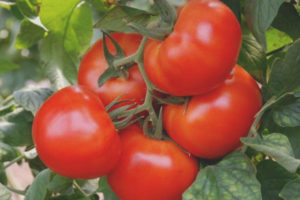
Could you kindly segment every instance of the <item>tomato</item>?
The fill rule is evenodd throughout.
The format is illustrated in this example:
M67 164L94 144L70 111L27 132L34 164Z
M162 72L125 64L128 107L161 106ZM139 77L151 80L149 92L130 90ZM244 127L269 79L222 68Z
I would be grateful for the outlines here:
M168 93L178 96L191 96L203 94L219 86L226 78L232 70L237 60L241 42L241 29L238 21L235 16L229 8L219 0L190 0L181 10L173 32L163 41L149 40L144 51L145 69L150 80L159 88Z
M99 97L102 101L105 106L109 104L114 100L121 95L123 95L121 100L127 99L128 100L132 100L132 102L124 103L121 105L131 104L133 103L142 104L146 94L146 86L141 74L140 73L137 64L130 68L128 78L113 78L107 81L102 87L98 87L98 79L101 74L107 69L108 65L104 56L103 49L103 40L101 39L95 43L91 49L86 53L81 62L78 75L78 84L91 88ZM124 52L127 56L131 55L136 52L142 39L141 35L133 34L114 33L110 35L119 43L119 45L123 48ZM108 48L111 53L115 53L114 47L111 41L107 39Z
M120 161L117 166L107 177L110 186L120 199L125 200L182 200L182 194L193 182L199 170L199 165L195 159L180 149L177 145L170 141L160 141L149 138L143 135L142 129L136 125L132 125L121 131L120 132L122 147L122 155Z
M49 98L40 108L35 117L33 125L33 137L37 150L39 156L46 166L55 172L61 175L72 178L81 179L87 179L99 177L104 175L111 171L115 166L119 159L121 154L121 145L119 136L116 132L115 128L102 103L94 93L88 89L78 86L70 86L59 91Z
M223 85L211 92L205 95L192 97L187 106L186 112L185 105L168 105L164 107L163 116L164 126L171 138L177 143L185 149L196 156L203 158L210 159L219 158L241 146L240 137L246 137L252 124L256 113L260 110L262 103L262 97L258 86L254 79L241 67L236 66L233 75L230 75Z

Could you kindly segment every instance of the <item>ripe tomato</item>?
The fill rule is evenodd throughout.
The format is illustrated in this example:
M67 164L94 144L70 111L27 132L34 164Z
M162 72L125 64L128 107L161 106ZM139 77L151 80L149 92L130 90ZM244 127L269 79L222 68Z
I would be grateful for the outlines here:
M191 96L205 93L219 86L227 77L235 65L238 55L241 43L241 29L238 21L235 16L229 8L219 0L190 0L181 10L173 32L163 41L150 40L147 44L144 53L145 66L146 72L150 80L159 88L171 94L178 96Z
M134 101L126 104L130 104L134 102L138 104L142 104L146 94L146 86L137 66L137 65L130 68L129 72L129 76L127 79L121 78L113 78L107 81L102 87L98 88L98 79L101 74L105 71L108 65L104 56L103 49L103 39L97 41L93 46L86 54L83 58L80 65L78 77L78 84L91 88L99 97L102 101L105 106L121 95L124 94L120 100L128 99ZM119 44L123 49L126 56L130 55L136 52L138 48L142 38L140 35L134 34L113 33L111 35ZM111 41L107 39L108 48L111 53L116 53L113 45ZM121 105L125 105L125 103Z
M182 200L182 194L193 182L196 177L199 167L196 159L195 159L183 151L171 141L160 141L149 138L143 135L142 129L136 125L132 125L121 131L122 155L120 160L117 166L107 177L109 184L120 199L125 200Z
M234 74L229 76L223 85L216 89L205 95L192 97L185 112L185 105L168 105L164 108L163 117L165 128L172 139L188 151L196 156L203 158L212 159L221 157L232 151L241 145L240 138L247 135L252 124L256 113L260 110L262 103L262 97L258 86L255 81L245 70L237 65L234 70Z
M55 172L66 177L75 178L86 179L99 177L108 173L114 168L120 157L121 151L121 145L119 136L116 132L115 128L102 103L96 95L88 89L78 86L73 86L62 89L49 98L42 106L35 117L33 125L33 137L37 150L39 156L46 166Z

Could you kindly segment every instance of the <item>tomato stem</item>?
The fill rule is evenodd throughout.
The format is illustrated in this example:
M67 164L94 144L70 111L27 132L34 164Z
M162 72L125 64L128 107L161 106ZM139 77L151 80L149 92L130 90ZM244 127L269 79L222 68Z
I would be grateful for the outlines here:
M83 194L86 200L91 200L90 196L83 190L77 182L76 180L73 180L73 183L75 187L76 188Z
M17 157L11 161L7 164L2 167L2 169L5 169L9 167L15 163L23 159L24 157L24 155L21 155Z
M2 185L5 186L6 189L12 192L17 194L22 195L24 196L26 193L26 191L20 190L18 190L14 188L8 187L10 186Z
M137 53L133 54L129 56L115 60L113 63L113 65L115 68L126 65L132 63L134 63L137 56Z

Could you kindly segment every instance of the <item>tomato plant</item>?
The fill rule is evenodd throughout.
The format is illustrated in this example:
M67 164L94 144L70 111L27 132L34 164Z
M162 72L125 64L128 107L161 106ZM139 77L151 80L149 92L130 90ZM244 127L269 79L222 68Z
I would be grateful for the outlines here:
M252 77L244 70L240 66L236 66L232 75L228 77L223 85L216 89L205 95L192 97L187 106L183 105L167 105L164 109L163 115L165 128L172 139L188 151L199 157L208 159L219 158L229 153L241 145L240 138L247 136L254 119L255 114L260 110L262 103L262 99L258 85Z
M197 161L192 157L183 151L175 144L170 141L158 141L144 136L143 129L136 125L132 125L124 129L120 132L122 147L122 155L117 167L107 176L108 182L120 199L129 200L139 200L137 199L150 200L154 199L161 200L178 200L182 199L182 194L192 183L195 179L199 167Z
M120 139L116 132L112 122L105 110L103 105L96 95L83 87L73 86L62 89L49 98L42 106L36 114L33 124L33 137L37 150L39 156L46 165L56 173L72 178L88 179L102 176L114 168L120 157L121 152Z
M207 1L191 0L181 10L173 32L163 41L150 40L145 50L145 67L147 74L152 82L159 88L171 94L179 96L184 96L199 95L208 92L221 84L226 78L236 63L241 42L241 30L237 19L230 9L220 1Z
M136 65L130 68L127 77L112 78L106 82L103 86L99 87L98 84L98 79L101 74L107 69L108 65L105 58L103 50L103 40L101 39L95 43L90 50L86 53L81 62L78 75L78 83L81 85L87 86L95 91L104 104L105 106L111 103L112 101L121 96L120 100L131 100L131 102L120 104L118 106L124 105L132 103L142 104L146 94L146 86L137 66ZM125 54L129 56L134 53L137 49L141 41L142 37L136 34L127 34L115 33L111 35L114 40L120 44L124 49ZM110 52L115 53L114 46L110 40L108 43L108 48Z

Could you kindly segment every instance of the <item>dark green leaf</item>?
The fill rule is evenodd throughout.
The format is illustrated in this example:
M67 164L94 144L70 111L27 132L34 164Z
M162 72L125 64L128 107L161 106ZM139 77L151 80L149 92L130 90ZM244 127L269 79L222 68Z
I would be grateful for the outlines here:
M31 1L29 0L16 0L17 5L19 9L23 15L30 18L34 17L38 15L37 12L37 5L33 5Z
M47 185L49 184L51 177L51 171L48 169L46 169L39 173L32 184L27 191L25 196L25 200L44 200L46 199L47 191Z
M285 200L299 200L300 198L300 189L299 191L300 185L300 179L298 178L296 179L291 181L285 185L283 189L280 193L280 197L281 197Z
M51 181L48 185L48 190L53 191L51 192L62 193L69 191L72 191L72 188L73 180L69 178L64 177L59 175L55 175Z
M262 196L263 200L280 200L279 195L280 192L285 184L289 181L297 177L295 175L288 172L278 164L275 162L271 160L266 160L261 162L257 165L257 177L261 184L262 194Z
M239 21L241 21L241 5L240 1L234 0L222 0L222 2L223 2L232 10Z
M278 15L277 15L272 24L272 26L279 30L284 32L288 34L289 36L295 40L300 37L300 16L295 7L292 3L285 3L280 7L279 11Z
M267 62L266 55L263 49L260 44L256 41L254 37L246 35L243 35L243 41L238 61L238 64L245 68L246 70L257 78L261 79L261 77L265 71L267 67Z
M159 12L162 20L169 25L174 25L177 19L177 12L173 6L167 1L169 0L154 0L155 5L156 5Z
M18 156L20 154L18 150L15 148L4 143L0 142L0 162L3 162L12 160Z
M300 87L300 81L299 77L300 71L300 40L297 40L288 50L288 51L284 59L277 60L274 65L271 72L270 77L268 84L268 86L273 94L274 95L279 96L285 93L292 92L293 92Z
M13 63L10 61L2 59L0 59L0 73L4 73L11 70L19 68L20 66L14 63Z
M109 185L107 181L106 177L101 177L99 181L99 191L103 193L105 199L112 200L119 200L119 199L112 190Z
M280 126L285 127L293 127L300 126L300 99L299 99L294 102L290 104L284 105L278 107L273 110L273 118L276 123Z
M262 152L272 157L282 166L290 172L292 173L296 172L297 169L300 165L300 160L296 159L294 156L293 150L289 141L287 137L284 135L278 133L274 133L266 136L262 139L258 136L254 138L242 138L241 141L248 146L260 152Z
M35 44L41 39L45 36L45 30L41 27L33 23L27 19L24 19L21 24L20 30L17 36L15 44L15 48L20 49L28 48Z
M0 199L3 200L11 200L12 196L11 192L7 189L4 185L0 184Z
M152 20L152 14L149 13L145 11L125 6L118 6L112 9L95 24L95 27L98 28L108 31L125 32L134 32L134 30L128 26L126 25L129 23L133 23L145 26Z
M266 30L269 28L272 22L276 16L281 5L285 0L246 0L245 8L246 16L246 20L249 27L258 41L266 51L267 47L265 35Z
M98 80L98 86L100 87L108 80L112 78L115 78L120 77L121 73L120 71L115 69L116 68L110 67L108 68L107 68L103 74L102 73Z
M6 115L0 118L0 140L7 144L11 145L12 146L27 146L32 144L32 138L31 134L32 130L32 125L33 117L31 113L20 108L18 108L13 111L13 112Z
M40 107L53 93L53 92L51 89L47 88L40 88L38 89L29 89L21 90L14 92L14 94L15 102L23 107L25 110L30 111L34 114L36 114L36 113Z
M260 185L256 178L256 171L253 165L249 159L243 154L239 152L234 152L223 159L221 162L214 166L209 166L201 170L196 180L192 186L184 193L184 199L187 200L233 200L233 199L240 200L260 200L261 199Z

